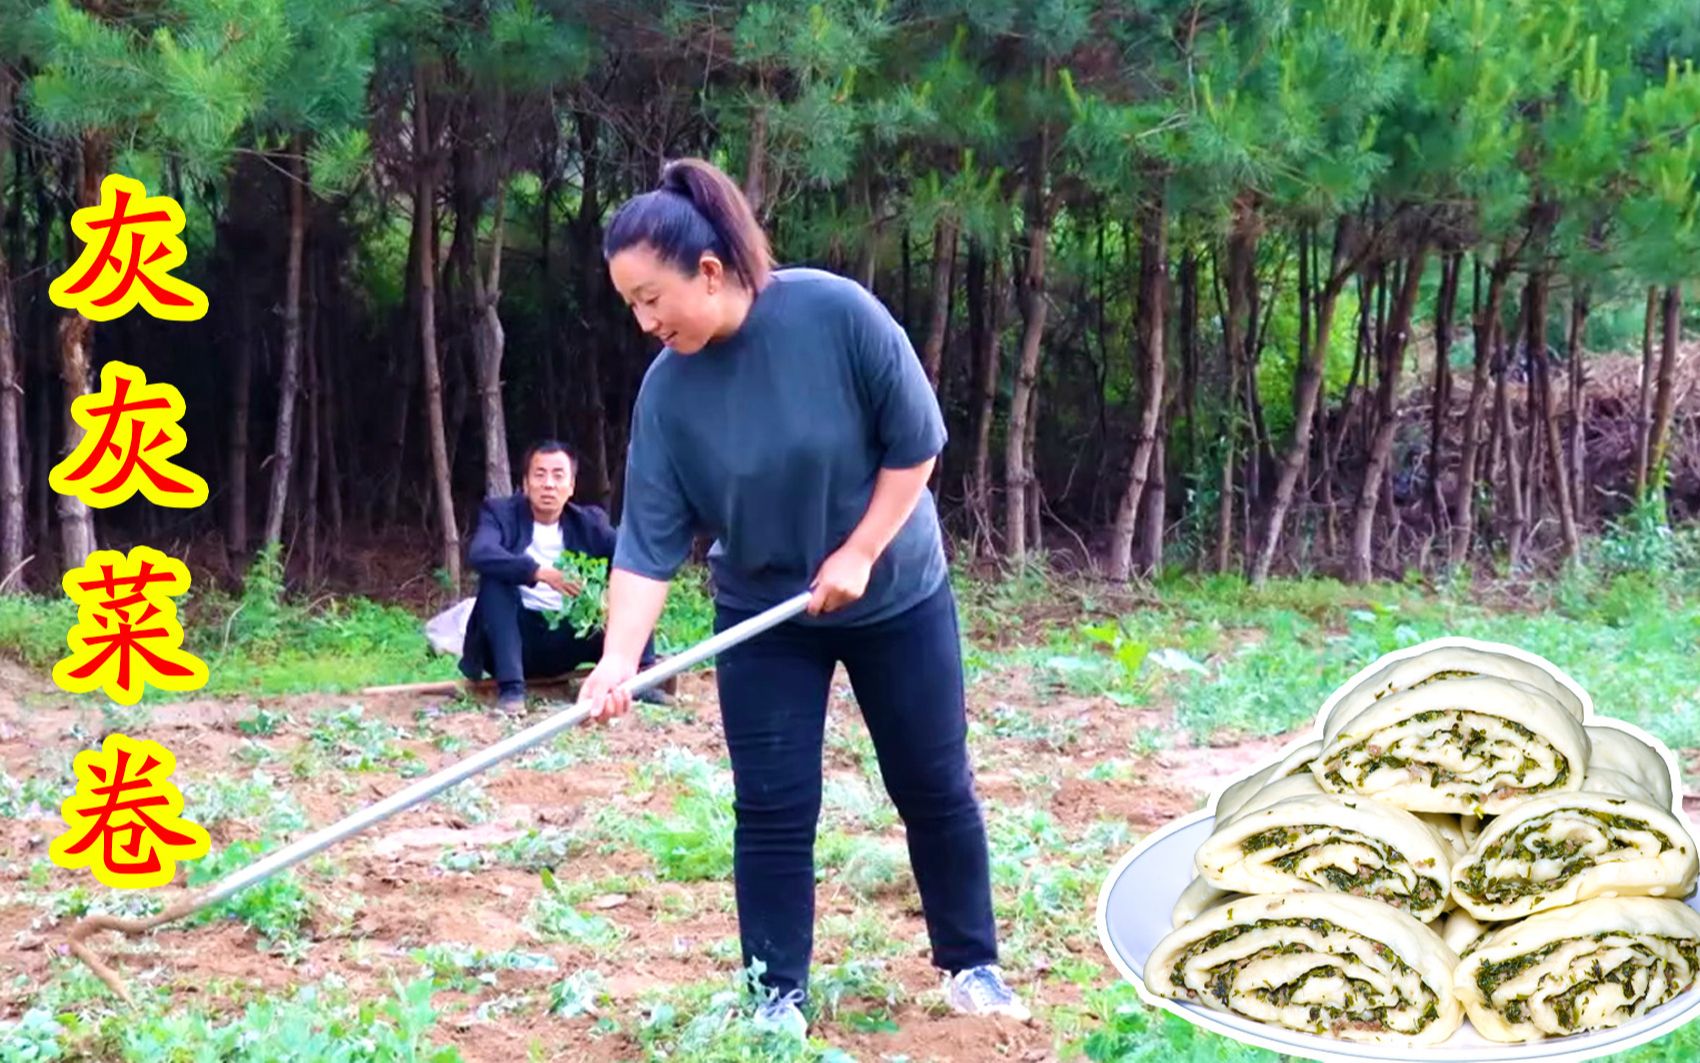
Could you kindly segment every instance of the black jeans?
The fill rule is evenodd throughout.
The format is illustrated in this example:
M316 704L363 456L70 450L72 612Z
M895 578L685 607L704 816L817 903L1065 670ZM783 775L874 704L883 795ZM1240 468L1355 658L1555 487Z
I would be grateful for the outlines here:
M562 675L584 665L597 663L603 653L604 631L594 628L583 638L577 637L571 625L564 621L552 632L541 613L525 608L517 585L481 579L474 608L480 612L480 621L489 650L489 657L500 695L523 694L526 678L546 678ZM647 667L654 662L653 635L642 650L641 667Z
M876 751L882 779L906 827L908 851L920 894L935 966L952 972L998 961L986 834L968 757L964 686L955 600L947 582L932 596L900 615L870 625L827 628L785 623L719 655L716 680L735 784L734 878L744 966L764 962L763 987L780 993L807 988L814 922L814 842L821 801L824 724L831 679L838 661L844 664ZM753 614L718 607L715 630L723 630Z

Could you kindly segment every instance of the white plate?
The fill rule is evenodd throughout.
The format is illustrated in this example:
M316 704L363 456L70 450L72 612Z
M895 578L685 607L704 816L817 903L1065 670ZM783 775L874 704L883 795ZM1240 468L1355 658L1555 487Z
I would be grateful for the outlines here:
M1268 1050L1320 1061L1404 1060L1443 1063L1503 1063L1540 1060L1544 1063L1575 1063L1625 1051L1669 1033L1700 1016L1700 991L1696 987L1631 1022L1614 1028L1536 1042L1509 1044L1483 1039L1467 1021L1457 1033L1440 1045L1421 1047L1340 1041L1259 1023L1197 1004L1154 995L1147 990L1141 976L1147 959L1158 942L1170 932L1172 907L1195 876L1193 855L1212 832L1214 819L1209 808L1175 820L1141 842L1115 865L1101 890L1097 910L1099 940L1117 969L1135 985L1146 1004L1169 1012L1200 1027ZM1684 902L1700 912L1700 894Z

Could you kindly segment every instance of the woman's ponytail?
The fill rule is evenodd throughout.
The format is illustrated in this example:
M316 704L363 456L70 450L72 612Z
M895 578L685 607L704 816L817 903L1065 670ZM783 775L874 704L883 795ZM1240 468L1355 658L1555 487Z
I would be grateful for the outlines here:
M748 291L763 289L774 264L769 242L740 188L722 170L699 158L682 158L665 164L657 190L634 197L617 211L604 236L605 260L634 244L645 243L686 274L694 274L703 251L713 251Z

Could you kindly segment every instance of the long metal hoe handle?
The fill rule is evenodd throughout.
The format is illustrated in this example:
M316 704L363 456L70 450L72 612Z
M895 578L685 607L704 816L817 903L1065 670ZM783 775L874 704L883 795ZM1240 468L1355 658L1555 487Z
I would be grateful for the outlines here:
M292 843L231 874L188 901L180 903L149 919L127 920L105 915L91 916L68 931L72 951L90 965L101 978L127 1001L132 1000L120 980L81 943L93 929L117 929L133 935L223 901L240 891L348 837L432 797L462 781L585 720L596 706L582 702L555 714L334 823ZM620 686L633 697L712 657L804 612L812 594L803 592L782 603L737 624L691 648L633 676Z

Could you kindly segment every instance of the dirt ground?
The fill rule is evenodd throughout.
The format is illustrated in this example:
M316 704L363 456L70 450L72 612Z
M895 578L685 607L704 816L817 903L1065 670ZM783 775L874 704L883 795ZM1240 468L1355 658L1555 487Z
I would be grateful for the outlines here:
M619 925L628 935L612 960L577 945L541 941L523 924L540 887L537 873L504 866L455 873L437 865L442 852L498 844L536 826L570 827L608 804L633 815L669 807L666 793L634 786L638 768L669 747L683 747L718 763L723 751L711 676L699 672L681 680L679 704L661 724L629 716L604 730L603 756L549 773L504 764L480 777L494 813L473 824L436 802L413 808L330 849L329 876L310 861L294 868L314 902L298 962L262 951L254 930L231 919L193 928L170 924L138 943L107 933L93 943L130 981L166 987L175 1003L210 1002L234 1012L251 996L337 975L360 998L387 997L392 969L404 982L424 970L408 951L441 941L549 955L557 970L501 970L502 994L533 992L526 1006L479 1020L472 994L439 991L436 1039L454 1043L467 1061L516 1061L540 1043L550 1059L634 1060L644 1053L628 1033L592 1036L593 1019L550 1016L546 987L583 966L601 970L623 1030L633 1027L645 991L735 974L708 950L738 932L730 882L657 882L647 854L632 848L577 853L555 871L562 880L597 882L620 876L642 888L595 898L587 908ZM1067 729L1074 737L1063 744L988 738L977 743L977 781L982 797L1002 807L1041 804L1070 838L1103 820L1124 821L1131 840L1200 805L1208 792L1285 742L1278 738L1221 748L1191 748L1177 735L1169 748L1141 758L1130 745L1141 730L1166 727L1166 711L1117 707L1107 700L1034 693L1019 674L999 674L975 684L970 717L988 718L996 705L1018 705L1033 728ZM288 756L309 737L311 713L353 704L418 736L421 711L448 707L444 695L378 697L298 696L236 701L196 700L155 708L126 733L160 741L178 757L177 784L215 774L245 776L253 769L232 756L247 738L235 725L261 708L287 715L289 722L263 742L283 758L269 768L319 828L406 784L394 771L289 774ZM843 1023L818 1023L815 1032L858 1059L1047 1060L1059 1057L1047 1010L1080 1000L1076 983L1020 968L1008 972L1037 1012L1032 1023L974 1020L947 1015L923 944L887 961L905 1000L892 1011L896 1032L858 1032ZM46 886L27 884L30 865L46 863L49 842L63 829L56 809L37 809L34 818L0 821L0 1019L16 1019L53 974L75 963L62 944L69 919L54 921L33 898L81 884L94 896L109 893L89 876L53 867ZM75 707L44 678L0 662L0 767L18 780L57 769L77 750L97 745L110 723L98 710ZM827 877L817 891L817 920L873 909L895 942L925 942L924 925L906 865L900 886L865 902ZM505 725L481 710L434 715L430 735L451 734L465 743L451 754L418 737L405 743L434 771L501 738ZM1093 925L1092 898L1062 946L1074 959L1096 965L1105 988L1119 979L1102 952ZM862 727L839 682L829 727ZM861 776L853 754L828 742L826 771ZM1086 772L1109 759L1134 765L1119 781L1093 781ZM246 823L221 823L212 828L214 852L244 834ZM848 959L842 941L817 944L817 965ZM1106 869L1127 849L1125 843L1100 855ZM168 903L184 895L179 881L159 894Z

